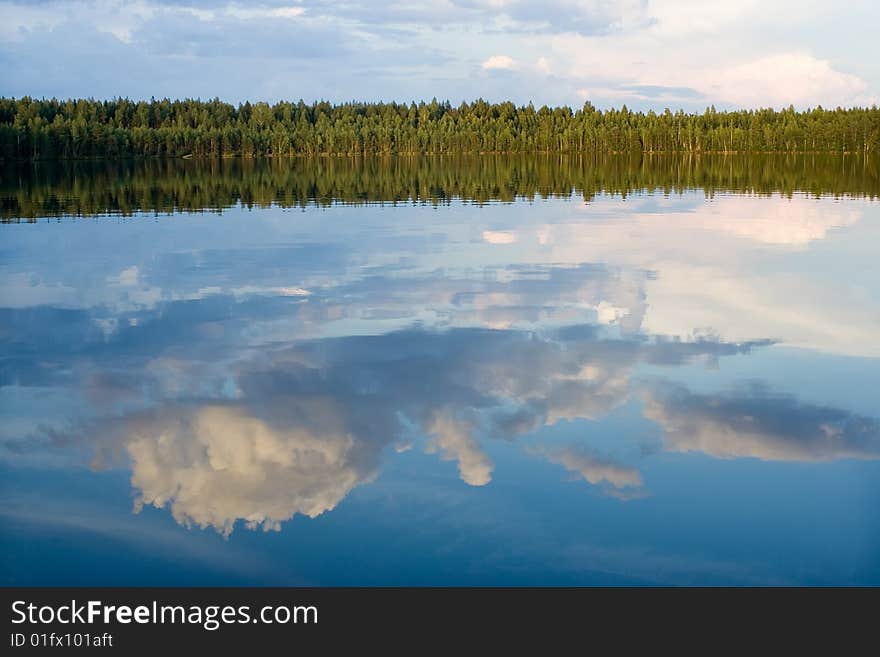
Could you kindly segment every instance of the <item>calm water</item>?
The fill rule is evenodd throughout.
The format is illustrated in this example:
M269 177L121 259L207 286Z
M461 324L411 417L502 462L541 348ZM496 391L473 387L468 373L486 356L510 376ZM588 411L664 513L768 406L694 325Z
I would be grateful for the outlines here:
M880 584L880 210L877 164L854 158L730 158L582 161L560 159L487 157L470 159L45 165L2 169L0 244L0 532L3 584L612 584Z

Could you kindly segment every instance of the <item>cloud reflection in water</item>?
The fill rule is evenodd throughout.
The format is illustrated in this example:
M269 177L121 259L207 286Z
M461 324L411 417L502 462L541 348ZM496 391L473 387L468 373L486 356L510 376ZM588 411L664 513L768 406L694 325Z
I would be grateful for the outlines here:
M705 339L691 342L605 337L596 326L571 326L542 336L528 331L476 329L431 330L413 329L380 335L317 339L259 352L254 358L234 363L234 395L227 399L170 400L146 410L91 422L84 430L109 460L120 445L132 468L132 485L138 492L137 505L168 506L177 521L229 534L238 520L251 528L275 529L296 513L314 517L335 507L354 487L376 477L385 448L411 440L413 431L426 440L425 448L457 463L461 480L474 487L489 484L494 466L481 443L490 438L511 438L563 419L599 418L633 396L632 370L639 362L672 365L748 352L763 343L733 345ZM563 449L538 447L535 453L619 498L635 497L644 493L641 475L633 468L578 446Z

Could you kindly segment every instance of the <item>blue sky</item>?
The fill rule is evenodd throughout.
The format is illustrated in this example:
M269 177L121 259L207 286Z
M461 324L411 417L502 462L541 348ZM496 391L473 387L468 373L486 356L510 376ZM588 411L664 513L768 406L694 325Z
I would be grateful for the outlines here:
M438 0L384 2L374 1L270 0L263 2L136 0L21 0L0 3L0 92L4 96L180 97L219 97L228 101L296 99L371 100L448 99L455 103L476 98L579 106L587 99L601 107L626 105L641 109L720 107L872 105L880 99L880 67L874 31L880 22L880 5L869 0L837 3L791 0L720 2L693 0Z

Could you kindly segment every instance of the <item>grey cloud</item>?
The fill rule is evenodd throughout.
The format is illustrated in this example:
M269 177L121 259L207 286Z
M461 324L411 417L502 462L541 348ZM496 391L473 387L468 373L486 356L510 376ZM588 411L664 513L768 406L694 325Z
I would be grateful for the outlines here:
M571 308L586 300L612 299L615 304L633 308L623 321L639 325L644 304L638 276L631 278L600 267L511 269L498 270L507 280L395 275L394 270L349 282L329 283L313 286L309 296L285 296L279 292L281 282L302 282L314 276L319 280L346 267L346 251L317 245L313 248L282 247L257 250L220 250L165 255L140 272L136 286L107 286L106 281L83 280L80 284L94 289L100 304L88 309L66 309L43 306L0 309L6 334L0 334L0 380L6 384L37 385L61 384L93 372L95 381L107 377L109 371L143 370L156 359L215 362L226 352L234 359L249 333L257 326L284 320L301 331L344 318L408 318L430 309L453 323L528 322L571 316ZM148 288L143 305L132 293ZM251 283L239 294L240 280ZM231 270L236 272L235 278L225 278ZM213 291L201 292L211 283Z
M22 42L0 42L0 61L5 71L1 89L3 94L17 96L27 95L53 97L111 97L127 93L138 96L152 92L156 87L136 90L134 86L128 87L126 80L143 80L155 75L143 54L124 44L112 35L99 31L88 23L68 22L51 29L28 32Z
M331 59L343 58L358 49L362 50L367 47L357 36L338 26L303 20L280 20L271 16L245 21L239 20L232 16L222 16L210 21L194 20L192 16L175 12L160 14L139 25L132 36L133 42L147 52L162 56L184 55L205 58Z
M561 465L567 470L579 476L592 485L601 487L606 494L623 499L633 499L646 495L641 474L634 468L595 454L580 446L568 446L559 448L540 448L534 451L551 463Z
M401 2L385 3L381 6L367 0L336 2L329 0L262 0L252 3L239 2L228 0L185 0L181 3L170 0L152 0L149 5L166 9L188 9L220 11L230 8L245 10L269 10L283 8L303 9L303 16L350 21L363 27L382 30L404 26L427 29L454 26L474 26L485 29L493 29L495 19L504 19L508 22L507 28L516 31L548 32L577 32L583 34L604 34L621 27L624 23L642 25L651 23L647 13L647 2L642 0L620 3L612 3L599 0L548 0L538 3L521 0L512 0L502 4L483 0L454 0L450 2ZM46 5L57 4L49 0L40 3Z
M664 430L663 442L666 450L682 452L697 451L718 458L740 458L747 457L776 461L826 461L845 458L864 459L880 459L880 421L836 408L805 403L785 394L774 394L762 386L756 385L747 390L713 395L700 395L676 384L656 384L645 392L645 416L657 422Z
M374 3L364 2L333 3L329 2L311 2L303 4L311 13L341 16L366 24L411 24L434 28L438 27L465 26L490 31L496 30L496 21L503 20L505 32L575 32L586 35L608 34L626 25L647 25L652 21L647 13L647 2L610 3L599 0L547 0L539 3L522 0L512 0L502 4L483 0L454 0L447 3L395 3L377 11Z
M584 35L598 35L607 34L622 28L624 24L642 26L650 24L653 20L647 15L647 1L614 3L592 0L547 0L541 3L529 2L525 0L514 0L494 9L492 3L459 0L456 4L489 7L492 12L496 12L517 22L521 30L537 32L574 32Z
M490 423L498 437L511 438L533 431L539 427L541 418L536 414L532 408L524 407L525 408L506 409L502 409L494 413L490 419Z
M471 329L452 329L438 332L415 329L381 335L312 340L266 354L238 369L238 387L248 399L271 398L277 389L300 395L317 390L370 411L363 416L375 424L380 416L386 418L383 431L394 431L390 418L401 414L428 433L437 433L438 413L452 433L509 438L563 418L597 418L627 400L631 394L630 371L639 361L685 362L699 356L744 353L756 345L718 345L707 340L695 346L687 343L655 343L633 339L621 340L603 339L596 332L564 330L565 342L551 336L540 338L526 331ZM448 444L462 446L467 440L448 440ZM680 350L677 360L671 353ZM463 425L461 413L467 414Z
M143 19L132 20L125 41L82 18L69 18L51 27L23 31L15 41L0 41L0 62L5 70L0 92L9 96L84 97L220 97L228 101L294 99L347 101L353 98L374 99L378 83L384 75L394 76L397 69L411 70L420 63L441 66L447 55L428 47L420 47L401 39L385 42L368 39L349 25L330 20L259 18L244 21L222 13L208 22L188 12L168 8ZM365 80L358 74L368 67L378 68L381 74Z

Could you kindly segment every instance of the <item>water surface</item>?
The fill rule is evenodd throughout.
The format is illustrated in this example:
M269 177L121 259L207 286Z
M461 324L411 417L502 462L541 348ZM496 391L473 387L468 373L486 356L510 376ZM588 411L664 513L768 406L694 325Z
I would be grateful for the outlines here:
M41 164L3 168L0 189L0 412L3 584L759 584L880 584L880 215L877 162L848 156L569 159L487 156L467 158Z

